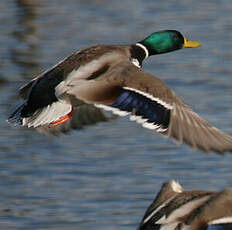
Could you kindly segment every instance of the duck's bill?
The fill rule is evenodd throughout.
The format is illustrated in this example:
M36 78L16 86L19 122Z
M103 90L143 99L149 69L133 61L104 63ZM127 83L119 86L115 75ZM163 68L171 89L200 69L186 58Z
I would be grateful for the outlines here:
M201 43L193 41L187 40L185 37L184 39L184 43L183 48L196 48L202 45L201 44Z

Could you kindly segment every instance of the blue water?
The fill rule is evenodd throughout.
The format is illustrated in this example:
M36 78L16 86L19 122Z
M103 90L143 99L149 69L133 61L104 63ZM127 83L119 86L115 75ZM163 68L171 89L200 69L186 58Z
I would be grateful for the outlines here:
M114 1L100 0L45 0L36 1L30 0L0 0L0 150L0 228L6 230L19 229L28 230L57 229L120 230L135 229L148 206L164 181L176 178L186 189L207 189L218 190L232 186L232 156L228 154L224 156L214 154L206 155L199 151L193 151L184 145L178 146L171 141L124 118L108 123L101 123L59 138L44 136L32 130L11 128L5 121L9 111L18 99L17 89L30 79L81 47L99 43L112 44L119 43L124 44L136 42L153 32L162 29L175 29L181 31L187 38L201 42L203 46L197 49L187 49L151 58L144 63L144 68L162 79L203 117L222 130L232 134L232 80L232 23L231 18L232 4L230 0L181 1L123 0Z

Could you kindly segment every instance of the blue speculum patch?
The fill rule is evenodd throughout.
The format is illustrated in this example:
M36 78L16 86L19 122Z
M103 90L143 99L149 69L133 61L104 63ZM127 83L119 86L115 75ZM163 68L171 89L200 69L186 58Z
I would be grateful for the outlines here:
M206 230L232 230L232 223L223 223L225 224L221 224L209 225Z
M147 119L146 123L149 123L154 124L159 126L160 124L163 129L164 129L168 128L170 117L170 110L166 108L165 107L154 100L148 98L136 92L125 89L122 89L120 95L114 103L109 106L117 108L122 111L131 112L133 111L133 115L138 116L144 119Z

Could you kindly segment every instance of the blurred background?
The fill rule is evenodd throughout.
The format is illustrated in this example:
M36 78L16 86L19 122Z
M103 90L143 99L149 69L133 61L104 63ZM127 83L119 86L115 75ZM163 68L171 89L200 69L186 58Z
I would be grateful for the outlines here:
M232 186L231 168L232 158L230 154L219 156L215 154L206 155L199 151L193 151L184 145L178 146L171 141L124 118L106 123L102 123L59 137L45 136L32 130L22 130L10 127L5 121L11 109L19 98L17 90L26 82L80 48L94 44L122 44L135 43L153 32L164 29L180 30L187 38L203 43L202 47L195 49L188 49L153 57L145 62L143 68L161 78L197 112L206 119L222 130L232 134L232 109L231 105L232 89L232 23L231 19L232 1L228 0L183 1L171 0L162 1L144 0L119 0L115 1L99 0L0 0L0 150L0 227L5 230L18 229L49 230L53 229L124 230L135 229L148 206L164 181L172 179L178 180L186 189L208 189L218 190Z

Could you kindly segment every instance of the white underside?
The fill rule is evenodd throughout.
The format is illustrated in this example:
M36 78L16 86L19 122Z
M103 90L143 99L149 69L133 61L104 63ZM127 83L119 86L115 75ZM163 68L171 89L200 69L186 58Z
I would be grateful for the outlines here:
M23 119L23 126L31 127L35 128L43 125L47 125L55 121L71 112L72 108L72 107L70 104L57 101L46 107L40 111L36 112L32 117L26 118Z

